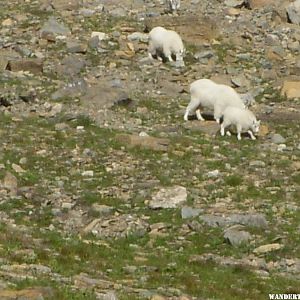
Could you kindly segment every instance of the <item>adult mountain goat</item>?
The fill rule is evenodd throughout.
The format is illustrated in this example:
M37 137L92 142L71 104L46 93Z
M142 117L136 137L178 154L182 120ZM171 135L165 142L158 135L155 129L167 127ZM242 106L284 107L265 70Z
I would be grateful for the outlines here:
M176 61L183 62L183 58L185 51L183 43L181 38L178 33L172 30L168 30L162 27L155 27L150 31L149 36L149 43L148 52L150 57L153 58L154 55L157 55L162 61L162 55L170 61L173 61L172 54L176 56Z
M241 108L245 108L245 105L239 95L234 89L229 86L221 84L218 84L208 79L201 79L193 82L190 86L190 91L191 99L188 105L183 119L187 122L189 114L195 112L198 120L204 120L201 114L200 107L203 108L213 109L214 115L215 120L219 123L225 109L229 106L237 107Z

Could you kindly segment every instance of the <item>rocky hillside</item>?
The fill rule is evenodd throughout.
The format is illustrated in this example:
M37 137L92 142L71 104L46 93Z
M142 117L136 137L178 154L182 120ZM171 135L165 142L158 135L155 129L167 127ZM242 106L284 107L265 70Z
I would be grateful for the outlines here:
M142 299L163 300L222 299L268 299L268 293L300 293L300 140L300 0L182 0L178 12L170 14L164 1L132 0L2 0L0 4L0 146L0 299L99 299L103 300ZM192 116L188 122L182 120L189 97L189 84L199 78L209 78L232 86L249 100L251 108L262 122L258 138L255 142L246 135L238 142L235 135L222 137L208 110L205 122L200 122ZM157 25L175 30L181 35L187 50L184 66L150 59L147 52L148 32Z

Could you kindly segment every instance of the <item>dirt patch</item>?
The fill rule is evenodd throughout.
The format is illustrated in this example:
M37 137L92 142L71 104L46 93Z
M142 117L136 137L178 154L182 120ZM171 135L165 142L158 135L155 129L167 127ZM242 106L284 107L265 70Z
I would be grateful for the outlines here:
M205 41L209 41L219 36L219 30L216 25L215 21L207 17L199 17L199 15L179 16L175 19L167 15L163 15L161 16L148 19L145 22L147 30L151 30L154 26L162 26L168 29L174 30L180 34L185 43L192 44L196 46L201 45Z

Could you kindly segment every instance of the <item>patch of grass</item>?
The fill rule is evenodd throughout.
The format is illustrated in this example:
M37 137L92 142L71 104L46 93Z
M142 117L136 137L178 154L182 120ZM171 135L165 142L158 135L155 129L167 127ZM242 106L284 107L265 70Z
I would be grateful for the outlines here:
M231 175L224 178L224 180L225 184L233 187L236 187L241 185L243 181L243 179L241 175Z

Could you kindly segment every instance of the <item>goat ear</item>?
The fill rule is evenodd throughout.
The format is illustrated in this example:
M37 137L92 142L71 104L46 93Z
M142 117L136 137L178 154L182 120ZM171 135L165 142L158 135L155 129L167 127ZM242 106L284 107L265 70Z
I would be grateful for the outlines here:
M257 124L260 125L261 124L261 120L257 121Z

